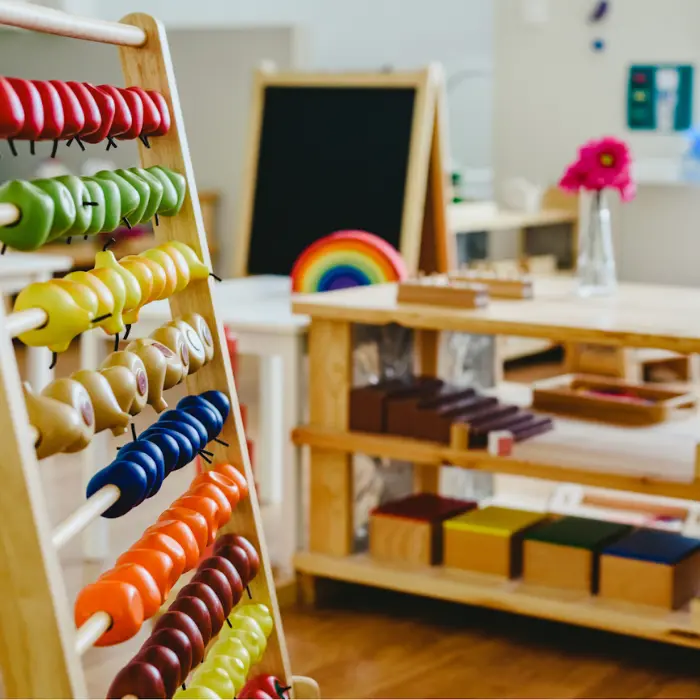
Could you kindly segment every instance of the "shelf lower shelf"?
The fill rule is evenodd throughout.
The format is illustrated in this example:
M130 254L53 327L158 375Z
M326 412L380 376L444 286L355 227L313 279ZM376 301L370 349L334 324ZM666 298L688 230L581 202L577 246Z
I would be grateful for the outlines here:
M379 562L365 554L337 557L307 552L298 552L295 558L295 567L298 572L316 577L342 581L482 607L638 637L675 645L700 649L700 626L694 629L689 611L685 609L671 612L635 605L605 601L592 596L570 591L533 587L517 581L504 581L496 577L441 567L423 567Z

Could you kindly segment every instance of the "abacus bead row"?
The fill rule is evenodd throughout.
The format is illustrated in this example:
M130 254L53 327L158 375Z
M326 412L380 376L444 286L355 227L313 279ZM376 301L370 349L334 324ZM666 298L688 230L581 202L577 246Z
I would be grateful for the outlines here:
M69 175L33 180L11 180L0 186L0 203L13 205L18 211L18 220L0 228L0 242L16 250L33 251L52 241L80 236L114 232L124 222L130 226L146 222L155 216L174 216L180 211L186 192L186 182L183 175L163 166L153 166L145 169L138 167L115 170L103 170L90 177Z
M200 451L215 437L220 433L229 411L228 398L220 392L207 392L196 397L186 397L179 402L177 410L165 413L136 440L121 448L113 462L96 473L87 485L86 494L89 498L107 485L116 485L120 492L119 500L101 515L107 518L121 517L144 500L153 496L159 491L165 477L189 464ZM225 407L223 415L213 401L208 400L207 396L216 396L216 402ZM224 483L220 488L233 498L233 490ZM221 480L231 481L228 476L219 476ZM216 478L212 475L206 478L212 481ZM221 396L225 397L225 402L221 404Z
M192 281L206 279L210 272L188 245L175 241L170 241L146 252L117 261L110 251L97 253L95 268L86 274L78 275L70 274L64 279L30 284L21 291L14 304L14 312L39 308L47 314L47 322L40 328L22 334L18 337L25 345L46 347L55 352L63 352L78 334L99 326L109 334L124 332L126 321L133 323L137 321L140 308L149 302L166 298L183 289Z
M170 112L163 96L155 91L145 91L138 87L119 88L107 85L95 86L89 83L31 80L0 77L0 103L4 107L0 113L0 138L9 139L47 140L79 138L89 143L96 143L107 138L131 139L165 135L169 131L171 124Z

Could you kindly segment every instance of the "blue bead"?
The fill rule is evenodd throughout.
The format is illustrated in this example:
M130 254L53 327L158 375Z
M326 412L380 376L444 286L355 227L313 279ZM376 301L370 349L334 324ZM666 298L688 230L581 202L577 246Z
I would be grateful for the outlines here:
M210 402L199 396L187 396L180 400L177 405L177 409L189 412L191 408L200 407L204 407L214 411L219 416L221 416L220 411ZM223 422L223 417L221 417L221 418Z
M158 420L156 425L178 432L186 438L192 445L194 453L198 452L201 449L200 444L200 434L191 426L187 423L179 421L166 421Z
M152 497L160 490L165 474L165 466L163 453L160 448L151 442L144 440L136 440L121 448L117 454L117 458L125 458L138 464L146 470L148 481L148 490L146 498Z
M200 440L198 450L204 448L209 441L207 428L197 418L192 416L189 410L187 411L176 409L174 410L169 410L160 415L158 423L165 421L171 421L187 423L198 433Z
M150 439L151 435L158 434L164 434L169 436L176 441L179 449L178 459L172 464L166 462L166 475L172 471L180 469L193 460L195 451L191 441L181 432L171 428L160 426L157 422L141 435L140 439Z
M215 406L221 415L223 420L225 421L229 414L230 410L230 401L227 395L220 391L215 390L211 390L200 394L200 397L206 400Z
M203 424L207 431L207 443L218 436L223 427L223 421L218 411L214 407L196 406L192 406L187 408L187 413Z
M118 487L120 491L120 496L117 502L105 511L101 516L108 518L117 518L125 514L135 506L143 501L147 492L147 479L145 471L140 465L128 460L116 460L106 467L102 469L93 476L87 485L86 494L88 498L107 485L112 484Z
M172 470L180 458L180 448L178 440L171 435L167 434L167 431L147 434L143 432L137 441L142 443L146 442L156 447L161 451L163 457L164 477Z

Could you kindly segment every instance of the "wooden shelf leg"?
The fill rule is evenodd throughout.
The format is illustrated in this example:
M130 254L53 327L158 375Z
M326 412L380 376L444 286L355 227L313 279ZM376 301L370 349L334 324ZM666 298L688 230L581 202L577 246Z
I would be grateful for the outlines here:
M341 556L352 554L354 529L353 516L353 484L352 461L350 454L314 448L310 450L310 482L309 547L312 552ZM309 399L311 424L344 431L348 430L349 392L352 382L352 364L351 327L349 323L313 319L309 331L309 342L310 392Z
M416 330L414 336L416 367L416 373L426 376L438 376L440 338L440 332L430 330ZM432 465L425 465L413 464L413 479L414 493L439 493L440 468Z

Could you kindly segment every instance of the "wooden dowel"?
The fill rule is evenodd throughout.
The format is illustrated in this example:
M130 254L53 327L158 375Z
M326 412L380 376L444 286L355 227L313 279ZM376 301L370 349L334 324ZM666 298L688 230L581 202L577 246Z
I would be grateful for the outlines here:
M0 23L24 29L79 39L130 47L142 47L146 41L146 34L141 28L130 25L77 16L49 8L21 2L0 2Z
M8 226L18 221L20 216L20 211L16 206L10 203L0 203L0 227Z
M54 529L52 539L54 545L58 550L63 546L118 500L120 496L120 489L114 485L110 484L102 488L86 500L86 502L75 511Z
M11 338L15 338L22 334L39 328L48 322L48 314L42 309L35 308L12 313L7 316L5 325L9 333Z
M111 626L112 620L108 613L104 612L98 612L93 615L77 630L76 643L76 653L81 656L94 645L94 644Z

